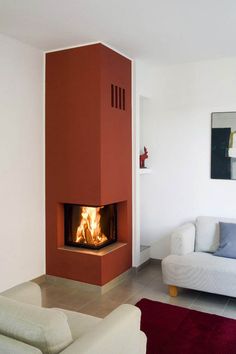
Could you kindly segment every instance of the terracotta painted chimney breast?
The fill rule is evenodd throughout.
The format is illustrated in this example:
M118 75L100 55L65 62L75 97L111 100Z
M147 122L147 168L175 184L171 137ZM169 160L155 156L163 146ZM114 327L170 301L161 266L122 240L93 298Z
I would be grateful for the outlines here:
M103 285L131 267L132 263L132 149L131 126L131 61L101 44L96 44L46 54L46 270L47 274L71 279L98 285ZM64 246L64 203L94 206L100 206L113 203L117 203L118 244L123 243L121 247L114 247L108 252L100 252L96 251L86 252Z

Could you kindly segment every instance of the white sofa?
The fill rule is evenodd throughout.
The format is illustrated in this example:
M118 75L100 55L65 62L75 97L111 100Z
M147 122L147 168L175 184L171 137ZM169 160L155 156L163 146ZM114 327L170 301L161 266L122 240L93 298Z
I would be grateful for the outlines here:
M171 236L171 254L162 260L162 266L163 280L165 284L169 285L169 294L176 297L178 293L177 287L193 289L213 293L236 297L236 259L218 257L213 254L217 249L219 245L219 222L227 222L236 223L236 219L219 218L202 216L197 218L196 223L189 223L182 226L175 230Z
M137 307L126 304L120 306L106 317L102 319L76 312L59 309L49 309L41 307L41 292L39 286L32 282L27 282L2 293L0 296L0 354L55 354L59 353L64 354L122 354L126 353L133 354L146 354L146 337L144 333L140 331L140 311Z

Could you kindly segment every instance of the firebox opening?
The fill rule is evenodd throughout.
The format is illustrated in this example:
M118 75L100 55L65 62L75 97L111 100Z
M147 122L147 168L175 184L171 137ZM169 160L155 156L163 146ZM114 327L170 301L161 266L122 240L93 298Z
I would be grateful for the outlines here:
M99 249L108 245L116 241L117 239L117 215L116 204L112 204L101 206L89 206L73 204L64 204L65 235L65 245L93 249Z

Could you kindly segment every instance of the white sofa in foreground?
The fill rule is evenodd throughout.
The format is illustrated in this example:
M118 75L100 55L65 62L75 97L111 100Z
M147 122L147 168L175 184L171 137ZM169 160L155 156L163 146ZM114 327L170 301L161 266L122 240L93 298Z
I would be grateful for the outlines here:
M140 331L140 310L136 307L128 304L120 306L115 310L103 319L98 318L80 313L61 309L49 309L41 307L41 291L38 285L32 282L27 282L11 289L5 292L0 295L0 354L55 354L59 353L64 354L122 354L126 353L133 354L146 354L146 337L144 333Z
M169 287L169 294L172 296L177 296L177 287L193 289L213 293L236 297L236 259L219 257L213 254L217 249L219 245L219 222L223 222L236 223L236 219L218 218L203 216L198 217L195 224L191 223L185 224L174 231L171 237L171 254L162 260L162 266L163 280Z

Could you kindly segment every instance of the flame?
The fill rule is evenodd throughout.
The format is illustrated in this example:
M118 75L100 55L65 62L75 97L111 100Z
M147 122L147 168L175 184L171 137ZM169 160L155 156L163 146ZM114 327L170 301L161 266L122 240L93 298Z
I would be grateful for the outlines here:
M77 229L75 242L98 246L102 244L108 240L108 238L102 233L101 228L100 221L101 217L100 212L101 207L82 207L81 217L81 221L80 224Z

